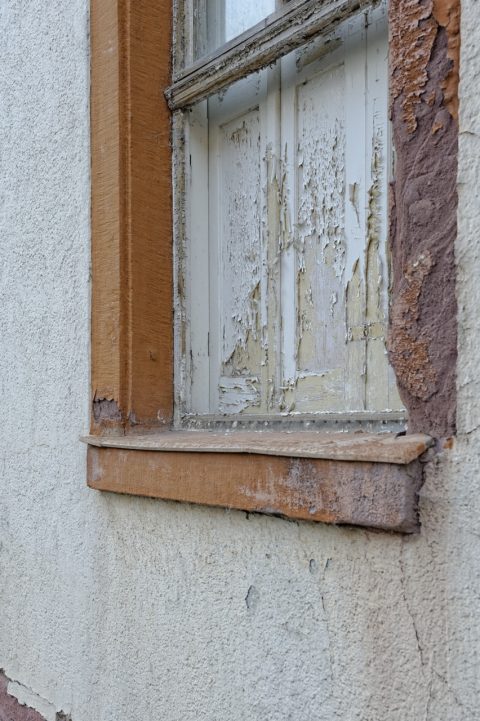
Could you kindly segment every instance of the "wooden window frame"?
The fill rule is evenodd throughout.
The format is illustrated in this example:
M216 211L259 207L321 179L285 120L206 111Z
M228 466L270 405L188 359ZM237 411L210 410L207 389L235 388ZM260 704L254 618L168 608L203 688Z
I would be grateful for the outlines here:
M307 3L303 0L295 0L291 5L287 5L273 13L257 24L223 45L215 51L186 67L173 72L173 83L165 91L169 106L172 111L183 109L200 101L215 93L220 92L235 82L266 66L304 44L314 36L330 32L346 18L361 9L366 0L324 0L320 3Z
M330 444L317 443L311 455L281 455L271 448L234 444L226 450L224 439L214 447L199 436L197 445L166 443L173 419L173 314L171 113L164 95L171 82L172 0L92 0L91 15L92 229L92 413L88 449L87 483L94 489L282 515L291 518L364 526L411 533L418 529L416 499L422 480L422 456L432 444L430 436L418 433L401 439L385 435L380 451L378 436L365 436L361 452L353 437L330 438ZM392 0L390 11L398 25L413 19L401 20L408 0ZM296 445L300 440L289 434L288 443Z

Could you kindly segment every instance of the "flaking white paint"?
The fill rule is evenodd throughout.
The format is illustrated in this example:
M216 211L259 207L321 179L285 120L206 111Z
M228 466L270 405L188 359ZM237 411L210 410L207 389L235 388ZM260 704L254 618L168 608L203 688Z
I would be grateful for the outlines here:
M0 665L10 677L77 721L224 721L406 721L477 721L479 700L480 588L480 385L479 250L480 216L475 190L480 172L480 28L478 3L463 0L462 31L458 262L459 328L459 435L455 448L430 466L421 499L422 535L406 538L154 501L96 493L85 488L85 450L77 436L88 427L89 168L88 149L88 29L86 1L4 0L0 6L0 143L1 147L0 392L3 424L0 439Z
M386 3L351 19L321 43L322 53L313 52L319 40L280 59L276 65L244 79L185 114L186 155L183 146L175 153L176 164L185 163L189 182L175 186L179 204L186 198L186 232L176 240L187 261L179 266L181 288L177 357L178 417L210 415L239 417L270 414L273 421L281 413L294 417L307 414L400 411L402 407L388 363L385 339L388 313L387 212L388 175L391 150L387 109L387 34Z

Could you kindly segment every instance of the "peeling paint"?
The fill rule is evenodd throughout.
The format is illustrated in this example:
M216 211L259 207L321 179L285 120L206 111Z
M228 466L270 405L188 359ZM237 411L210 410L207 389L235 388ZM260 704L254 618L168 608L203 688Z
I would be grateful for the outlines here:
M382 134L377 130L374 135L372 143L371 182L368 192L367 227L367 237L365 253L365 366L366 370L365 387L365 407L373 408L383 401L385 394L385 390L379 380L383 375L382 371L385 367L386 342L387 304L385 289L388 284L385 279L387 269L382 262L382 255L380 251L381 237L381 191L385 169L385 160Z
M247 409L259 404L260 396L258 386L258 378L232 377L234 378L223 377L219 382L219 412L227 415L240 413Z
M417 127L416 108L424 91L428 78L427 67L437 32L437 25L432 15L432 2L420 3L416 0L393 0L391 15L393 21L390 25L390 45L393 62L390 75L391 100L392 104L398 97L402 97L403 118L409 132L413 133Z
M356 182L349 184L349 200L354 208L358 224L360 225L359 204L359 184Z
M246 348L248 338L255 343L259 340L258 334L260 293L260 276L262 265L261 216L261 185L260 176L261 160L259 112L257 108L241 118L222 127L221 159L222 181L221 195L222 231L224 242L222 253L222 264L224 287L223 301L228 303L222 319L223 367L231 365L237 348Z
M458 94L459 72L460 50L460 0L434 0L433 5L433 14L439 25L446 30L448 40L447 51L447 55L451 62L451 67L441 85L444 96L444 102L452 117L458 122L458 113L459 105Z
M300 87L298 93L297 126L297 192L299 200L295 233L297 302L297 344L296 358L299 375L297 381L298 389L303 385L305 390L299 394L307 398L306 386L316 386L311 374L321 376L323 369L342 365L341 308L332 298L338 299L342 292L346 250L344 210L345 198L345 69L341 67L314 78ZM312 394L308 410L318 408L318 390ZM336 382L331 389L331 401L338 393ZM323 103L328 97L328 111ZM322 384L326 392L328 385Z
M201 329L204 336L209 323L209 414L291 415L400 410L402 405L393 392L385 345L385 329L388 307L388 265L386 259L386 195L388 166L386 40L385 8L372 10L372 35L364 17L358 17L327 42L316 40L302 50L289 54L274 68L264 70L209 101L208 157L209 205L208 251L210 272L214 275L209 318ZM195 352L189 364L196 369ZM196 410L186 405L189 415Z

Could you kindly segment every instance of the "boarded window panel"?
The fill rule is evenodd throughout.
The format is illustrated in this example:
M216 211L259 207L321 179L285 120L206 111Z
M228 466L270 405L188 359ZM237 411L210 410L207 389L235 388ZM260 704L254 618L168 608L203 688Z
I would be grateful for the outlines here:
M324 41L317 41L282 60L282 121L283 143L285 148L289 205L293 220L293 251L283 266L283 285L289 288L293 302L283 296L282 313L285 319L283 339L285 407L295 413L342 412L364 408L362 401L356 406L346 402L348 379L348 354L346 340L346 309L345 288L350 243L362 248L361 218L354 217L356 226L350 233L351 220L347 206L347 189L351 163L362 170L365 162L363 125L356 129L353 145L350 136L350 104L357 105L354 117L362 116L364 82L360 84L359 98L353 98L348 64L345 60L345 38L339 38L332 42L327 53ZM355 67L364 68L363 48L355 61Z
M210 395L209 380L210 376L209 333L210 315L209 306L211 270L208 247L209 227L209 212L208 153L209 149L207 101L203 101L189 112L189 123L185 125L186 153L182 164L185 170L185 192L177 193L177 214L182 218L184 214L186 237L178 255L182 262L179 285L180 296L177 300L177 309L183 307L183 320L177 324L176 357L176 387L177 411L194 408L196 413L206 414L210 412ZM175 145L182 147L182 136ZM177 171L182 177L182 170L177 167Z
M282 129L290 210L294 218L294 251L284 261L282 282L287 289L282 298L285 407L298 413L398 409L402 408L389 367L385 344L388 305L387 198L390 154L387 111L387 54L386 21L381 7L368 27L360 18L350 22L341 36L332 41L328 53L324 41L318 41L282 60ZM294 287L294 304L287 301Z
M206 129L201 143L191 149L190 209L203 219L190 219L190 288L208 288L207 318L192 294L186 339L186 381L192 385L184 407L187 413L238 415L317 414L402 410L384 345L388 311L387 199L391 152L387 111L387 32L384 6L370 11L368 24L362 16L347 22L333 37L316 39L278 62L276 66L237 83L190 114L190 141Z
M344 68L341 66L301 85L297 90L296 147L297 180L296 287L297 314L296 331L296 348L299 391L304 385L303 398L298 398L302 405L308 403L309 409L326 406L332 410L339 410L343 404L345 376L344 305L343 285L345 269L345 250L346 244L344 215L345 189L345 113ZM314 377L317 383L308 383Z
M262 263L260 167L261 147L259 108L220 127L220 197L221 267L219 308L221 320L221 372L219 404L220 412L234 412L260 403L258 387L262 358L261 279Z
M366 50L368 43L368 28L358 22L351 23L342 49L344 60L347 96L348 100L346 116L346 167L345 210L346 258L343 295L345 308L344 326L346 359L345 372L345 408L355 410L365 410L365 384L366 362L364 258L366 245L368 169L371 131L367 123L366 104L368 100L366 94ZM384 116L387 112L387 94L380 98ZM383 239L383 250L386 242L386 234ZM386 23L383 30L386 34Z
M245 411L258 412L265 409L265 373L268 342L266 337L267 315L267 287L265 233L266 218L265 183L265 153L267 130L265 126L266 79L264 73L239 83L224 96L210 100L210 140L209 163L210 197L210 253L214 279L212 283L210 324L211 344L211 402L213 411L228 414Z
M368 27L368 37L366 71L366 124L371 139L366 150L367 200L367 222L365 259L366 295L366 341L367 347L365 401L365 409L375 409L380 406L396 409L402 407L393 373L387 359L385 336L388 319L389 291L389 260L386 239L388 235L388 182L392 173L390 128L383 98L388 96L388 45L384 18L379 17Z

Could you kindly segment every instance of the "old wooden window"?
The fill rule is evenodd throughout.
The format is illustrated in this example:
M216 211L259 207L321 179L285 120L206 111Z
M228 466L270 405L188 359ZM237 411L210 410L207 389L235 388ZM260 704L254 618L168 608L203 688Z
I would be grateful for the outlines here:
M94 489L283 515L287 517L411 532L417 530L416 496L423 474L418 459L433 442L420 431L447 427L441 398L443 369L438 363L425 382L424 366L412 366L410 349L420 348L425 363L446 318L454 320L454 313L435 303L435 323L423 318L422 278L451 257L438 242L443 215L431 214L429 224L403 222L410 213L410 171L415 164L416 198L433 197L440 208L452 198L451 186L434 184L443 173L424 175L424 143L445 148L447 175L455 183L448 143L456 131L436 114L442 106L444 74L431 74L421 120L431 116L433 125L417 133L411 105L420 100L406 61L423 43L426 10L420 9L416 26L400 2L390 2L390 53L397 148L393 247L392 327L397 329L397 365L404 399L413 389L422 402L407 406L417 434L323 432L323 426L337 420L347 429L394 430L403 421L382 353L388 279L385 245L385 193L391 164L386 117L386 37L384 8L362 9L360 0L289 1L272 9L268 2L222 4L173 0L92 0L92 411L88 453L88 485ZM344 389L337 397L331 393L336 366L314 366L318 346L328 359L338 338L329 334L338 304L350 313L345 341L367 362L367 379L359 382L358 405ZM244 402L249 385L255 403L236 413L218 413L227 393L216 391L211 376L225 385L238 377ZM226 203L237 213L241 198L253 211L240 217L249 233L236 231L222 239ZM209 391L193 379L182 396L182 377L194 360L192 346L201 348L197 360ZM229 283L223 279L225 247L241 270L250 269L244 285L229 269ZM293 383L272 385L268 367L294 369ZM245 326L250 332L230 358L224 350ZM216 332L215 364L200 352ZM240 299L240 322L228 310L234 292ZM431 37L441 37L441 21L429 18ZM175 210L172 214L172 144L174 149ZM172 23L177 28L172 79ZM211 287L224 296L222 304L212 302ZM319 203L329 212L312 214L310 204ZM236 177L251 179L239 195ZM192 292L195 282L205 302L195 302ZM174 350L172 312L175 305L177 338ZM445 54L445 47L436 42L433 54ZM313 407L315 392L327 404ZM432 63L428 44L422 62ZM336 171L326 175L324 162ZM428 255L439 247L435 262ZM314 322L324 331L314 335ZM453 222L445 228L451 239Z
M222 421L249 424L362 422L370 427L401 426L403 411L387 356L385 342L388 311L389 267L387 248L387 194L393 165L388 118L388 51L386 3L367 8L318 33L316 13L325 12L328 3L251 0L240 4L231 0L191 0L178 8L176 81L167 94L176 109L174 151L176 219L176 425L209 427ZM286 27L292 37L265 58L260 54L276 47L276 26L293 16ZM338 11L339 2L330 4L331 15Z

